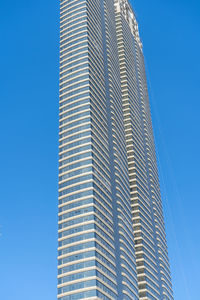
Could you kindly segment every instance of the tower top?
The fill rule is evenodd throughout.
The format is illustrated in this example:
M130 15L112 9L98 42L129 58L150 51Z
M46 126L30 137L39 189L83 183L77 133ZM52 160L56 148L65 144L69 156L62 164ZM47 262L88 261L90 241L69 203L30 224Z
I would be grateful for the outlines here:
M142 43L140 39L138 25L134 12L128 0L115 0L115 5L117 12L121 12L125 18L128 23L132 33L133 34L141 49L142 51Z

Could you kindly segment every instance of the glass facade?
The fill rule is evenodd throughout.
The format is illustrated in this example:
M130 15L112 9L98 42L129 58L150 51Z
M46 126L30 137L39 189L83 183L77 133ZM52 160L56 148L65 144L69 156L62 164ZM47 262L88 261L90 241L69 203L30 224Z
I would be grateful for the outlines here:
M133 11L127 0L115 0L116 18L116 26L121 79L122 100L123 104L125 130L129 171L129 176L131 196L131 205L132 209L134 234L139 294L139 299L173 299L166 242L161 199L160 194L158 174L153 134L147 87L142 46L139 35L137 22Z
M59 151L59 205L58 228L58 300L85 299L122 299L126 300L151 299L172 299L165 236L153 138L141 44L136 29L132 30L127 18L126 1L100 0L60 0L60 74Z

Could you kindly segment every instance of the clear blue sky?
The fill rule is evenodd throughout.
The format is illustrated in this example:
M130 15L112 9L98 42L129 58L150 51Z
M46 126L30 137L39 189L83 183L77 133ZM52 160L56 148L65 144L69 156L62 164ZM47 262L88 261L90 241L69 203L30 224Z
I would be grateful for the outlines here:
M0 0L0 34L1 38L0 57L0 98L1 102L0 117L0 230L0 299L9 300L56 300L57 194L58 81L59 0L26 0L12 1ZM149 81L153 120L160 165L161 182L166 220L167 234L175 300L199 300L200 236L199 213L200 207L199 178L200 162L199 155L200 143L199 139L200 81L199 77L200 67L200 0L170 0L166 1L152 0L132 0L140 26L140 31L143 43Z

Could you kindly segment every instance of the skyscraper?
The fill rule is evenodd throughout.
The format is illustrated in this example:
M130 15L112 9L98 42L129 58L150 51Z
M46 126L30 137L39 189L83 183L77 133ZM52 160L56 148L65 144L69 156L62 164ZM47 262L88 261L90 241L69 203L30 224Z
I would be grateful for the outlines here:
M132 9L127 0L61 0L60 25L60 77L59 184L58 298L62 300L89 299L130 299L173 299L168 259L156 161L142 49L136 20Z

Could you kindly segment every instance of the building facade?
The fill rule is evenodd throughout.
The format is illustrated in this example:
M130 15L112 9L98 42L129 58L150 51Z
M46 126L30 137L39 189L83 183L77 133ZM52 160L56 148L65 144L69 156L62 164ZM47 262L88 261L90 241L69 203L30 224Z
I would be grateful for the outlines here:
M148 299L173 299L172 294L162 209L153 136L142 49L136 20L130 4L125 0L61 0L60 9L60 91L59 132L59 193L58 248L58 300L91 299L117 299L121 300Z

